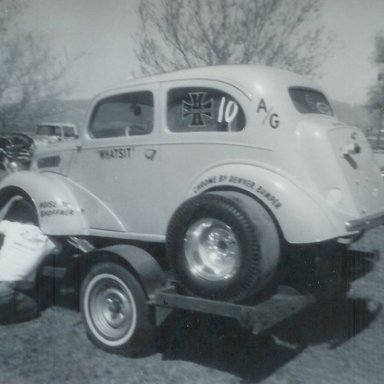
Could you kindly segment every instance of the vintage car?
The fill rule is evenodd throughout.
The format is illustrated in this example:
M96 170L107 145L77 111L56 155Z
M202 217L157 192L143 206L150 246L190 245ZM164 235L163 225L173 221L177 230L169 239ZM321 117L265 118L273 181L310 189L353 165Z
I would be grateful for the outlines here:
M374 153L374 158L376 162L379 167L382 176L384 179L384 151L382 150L375 150Z
M97 96L91 105L86 123L75 142L63 142L34 155L30 170L10 174L0 183L0 203L4 204L16 195L22 196L38 214L40 228L46 233L61 239L70 238L87 256L77 258L76 263L87 260L81 267L81 306L89 335L95 343L113 350L129 344L137 330L125 307L135 307L134 316L143 316L135 305L140 284L127 282L127 273L132 272L138 280L149 273L134 273L152 258L168 272L166 281L174 281L179 290L188 295L237 303L243 303L264 295L279 283L284 271L294 264L293 278L313 276L299 267L326 261L333 266L338 265L339 251L367 229L382 224L384 217L384 185L366 139L360 130L339 121L324 93L314 82L296 74L268 67L232 65L192 69L135 80ZM165 258L150 253L156 246L164 250ZM132 246L140 250L132 255Z
M66 140L70 140L75 139L78 137L77 127L73 124L65 123L42 123L37 126L35 133L33 136L34 142L38 145L46 144L50 144Z
M29 169L32 157L35 151L43 152L46 147L67 140L73 141L78 138L77 128L74 124L64 123L46 123L38 125L34 133L30 132L23 133L17 132L0 132L0 170L4 173L10 173L16 171Z
M34 143L32 138L28 135L23 133L7 132L0 132L0 173L5 174L20 170L30 169L31 160L34 150Z

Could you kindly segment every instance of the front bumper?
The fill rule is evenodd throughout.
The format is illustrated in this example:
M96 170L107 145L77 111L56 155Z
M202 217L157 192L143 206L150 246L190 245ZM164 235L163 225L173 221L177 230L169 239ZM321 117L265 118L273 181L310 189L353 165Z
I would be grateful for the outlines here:
M384 208L383 210L377 213L365 216L365 217L359 219L351 220L345 223L347 232L354 232L366 230L380 225L384 223Z

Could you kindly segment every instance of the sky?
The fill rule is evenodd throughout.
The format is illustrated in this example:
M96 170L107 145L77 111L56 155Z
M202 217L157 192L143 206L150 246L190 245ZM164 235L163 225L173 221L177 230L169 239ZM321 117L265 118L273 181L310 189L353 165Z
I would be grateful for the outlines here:
M42 41L50 46L58 59L69 64L70 68L66 81L77 84L70 96L74 98L90 98L106 88L114 86L135 76L141 75L134 53L135 45L132 37L141 30L136 11L138 0L29 0L30 8L23 15L23 25L41 37ZM326 29L337 37L337 48L323 66L318 69L321 77L317 80L331 99L347 102L353 104L362 104L366 102L367 90L376 81L378 70L372 60L375 35L380 31L384 31L384 0L326 0L321 14Z

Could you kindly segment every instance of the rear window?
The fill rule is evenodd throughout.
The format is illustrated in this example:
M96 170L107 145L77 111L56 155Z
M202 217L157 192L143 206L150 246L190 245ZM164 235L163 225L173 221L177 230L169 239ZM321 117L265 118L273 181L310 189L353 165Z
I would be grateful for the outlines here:
M323 114L333 116L334 114L333 110L331 106L325 96L320 92L316 90L305 88L295 87L289 89L289 93L292 100L296 108L299 112L304 114L311 113Z

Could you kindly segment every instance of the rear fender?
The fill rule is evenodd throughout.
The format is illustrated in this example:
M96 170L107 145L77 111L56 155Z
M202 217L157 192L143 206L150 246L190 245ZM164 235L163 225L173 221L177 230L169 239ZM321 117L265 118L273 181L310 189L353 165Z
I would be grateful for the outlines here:
M251 195L265 206L277 223L285 239L291 243L310 243L323 241L342 236L342 226L338 226L325 205L288 179L274 171L256 166L243 164L229 164L214 168L203 174L195 180L189 192L190 196L205 192L217 190L236 190Z
M85 235L89 233L88 226L81 209L75 197L68 187L59 175L44 173L39 173L28 171L23 171L10 174L3 179L0 184L0 207L3 207L14 195L20 195L29 200L33 203L36 209L42 231L50 235Z

